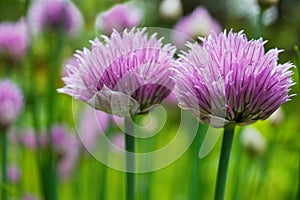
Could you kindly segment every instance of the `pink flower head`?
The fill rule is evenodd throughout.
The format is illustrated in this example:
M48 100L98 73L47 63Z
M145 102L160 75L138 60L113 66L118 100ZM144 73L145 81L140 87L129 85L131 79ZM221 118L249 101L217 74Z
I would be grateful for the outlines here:
M174 73L170 70L174 63L173 56L175 48L168 44L163 46L162 39L156 39L156 34L149 36L145 33L146 29L138 30L133 29L130 31L125 31L121 34L116 31L112 33L111 37L103 36L105 43L101 43L98 38L92 41L92 50L85 49L82 51L77 51L77 65L68 65L68 75L62 79L67 86L58 90L58 91L69 95L86 102L97 109L120 116L140 114L148 112L152 106L159 103L168 96L174 86L174 81L169 77Z
M174 31L172 35L172 40L178 47L182 48L186 42L188 40L195 39L199 36L203 37L208 35L209 34L213 31L217 33L221 32L221 28L218 22L214 19L212 17L210 14L204 7L198 6L192 13L180 19L177 23L173 29Z
M142 10L137 8L133 4L129 3L125 3L127 4L118 4L113 7L109 10L105 12L98 14L95 24L96 29L100 30L103 34L110 35L113 31L113 29L118 30L116 31L120 32L127 28L131 28L130 29L139 25L142 19L143 15Z
M38 145L37 142L37 138L36 138L37 136L33 130L29 129L30 130L26 130L20 133L20 141L25 147L29 149L34 150L36 149Z
M187 52L182 54L178 60L180 64L174 69L176 72L175 81L177 86L175 92L179 100L179 106L184 109L188 110L201 121L205 123L209 123L215 127L222 127L231 124L249 124L261 119L263 120L267 118L284 103L289 100L291 96L287 94L294 82L291 79L292 72L290 69L294 66L290 63L278 64L278 54L282 51L277 49L272 49L265 53L264 45L265 43L262 39L256 40L248 40L245 34L241 32L237 33L229 32L227 35L225 31L219 34L214 33L205 38L200 38L203 43L203 47L196 43L186 45L191 49Z
M32 4L29 11L29 21L34 34L39 34L45 31L49 31L53 32L58 31L62 28L66 31L68 35L72 36L76 36L82 27L83 21L81 14L77 7L69 0L35 0Z
M27 50L29 42L29 38L27 30L27 26L25 21L26 20L22 19L15 23L13 22L6 22L0 23L0 54L5 54L3 55L7 56L12 59L18 59L22 58L25 54Z
M80 138L82 142L87 149L90 149L94 147L98 140L99 136L105 133L108 127L110 115L101 111L97 110L95 110L89 106L86 106L82 114L79 126L79 132Z
M20 171L19 167L16 165L10 165L8 168L7 175L8 179L11 183L16 184L19 182L21 174Z
M52 145L55 151L59 153L64 153L66 145L68 138L68 132L64 126L58 125L56 125L52 127L51 132L51 139Z
M64 144L64 153L61 158L58 165L59 173L61 178L64 179L68 178L71 173L76 166L77 161L80 148L80 144L77 137L74 135L69 134Z
M26 193L22 195L22 200L37 200L39 199L35 196L31 194L27 193Z
M113 144L117 146L119 148L123 150L125 150L125 138L124 134L116 133L118 134L114 134L111 140Z
M8 126L13 122L14 122L19 115L23 107L23 95L19 87L9 80L1 80L0 83L0 127L4 127Z

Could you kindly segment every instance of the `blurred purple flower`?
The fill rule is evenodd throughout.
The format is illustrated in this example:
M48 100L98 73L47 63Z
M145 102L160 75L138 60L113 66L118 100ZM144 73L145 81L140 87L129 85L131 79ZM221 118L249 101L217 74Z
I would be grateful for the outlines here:
M26 23L24 19L22 19L17 22L6 22L0 23L0 54L7 56L12 59L18 59L22 58L25 54L27 50L29 42L29 39L27 27Z
M125 135L120 133L118 134L114 134L111 140L113 144L114 144L119 148L123 150L125 150Z
M20 170L18 166L14 164L15 165L11 165L8 167L7 176L10 183L17 184L19 182L20 178L21 175Z
M94 109L89 106L86 106L82 114L79 127L79 133L81 141L87 149L89 149L94 148L97 142L98 137L106 132L107 129L109 124L109 120L111 116L104 112L100 111Z
M12 122L14 122L20 113L23 107L23 95L19 87L9 80L5 79L6 80L0 80L0 128L3 127L9 126Z
M35 135L34 131L29 129L30 130L26 130L20 133L20 140L23 145L27 148L33 150L35 150L37 147L36 135Z
M109 10L105 12L99 13L97 17L96 16L95 27L96 29L101 31L103 34L110 35L113 31L113 29L118 30L116 31L120 32L124 31L124 29L128 28L130 29L139 25L143 17L143 13L141 9L137 8L136 6L131 3L127 3L125 4L118 4L113 7Z
M67 179L75 167L78 160L78 157L80 148L80 144L78 138L74 135L69 134L66 139L64 145L64 154L59 161L59 165L58 166L60 177L63 179Z
M51 139L52 145L56 153L61 154L65 153L66 144L68 143L68 132L64 126L60 125L54 125L51 130Z
M174 83L170 76L173 72L169 69L174 65L173 56L175 51L174 47L168 44L163 46L161 40L156 40L156 34L151 35L149 39L147 34L145 33L146 29L138 30L133 29L130 31L125 31L121 34L114 30L110 38L102 36L106 44L101 43L98 38L92 41L92 50L85 49L82 51L77 51L77 65L68 65L68 76L62 78L66 85L64 88L58 89L59 92L67 94L88 103L93 107L108 113L112 113L122 117L130 113L134 115L148 112L152 106L159 103L168 96L174 86Z
M213 31L217 33L221 32L221 27L218 22L214 19L212 17L209 13L204 7L198 6L192 13L180 19L177 23L173 29L174 31L172 34L172 40L179 48L183 48L187 40L191 42L191 39L195 39L199 36L204 37L202 36L206 36L209 34Z
M218 34L214 33L205 38L200 38L203 43L203 47L196 43L187 45L190 49L187 53L183 53L178 60L179 63L175 70L177 75L175 77L176 87L175 92L179 100L179 106L184 109L188 110L201 121L205 123L210 123L215 127L221 127L230 124L248 124L268 118L282 104L289 100L291 96L287 94L294 83L291 79L292 72L290 69L294 66L290 63L278 64L278 54L282 51L274 48L265 53L264 46L265 42L261 39L248 41L246 35L241 32L237 33L230 31L227 36L226 32Z
M170 94L165 100L166 103L172 105L177 105L178 101L178 100L176 96L172 91Z
M30 7L28 16L29 23L34 34L39 34L43 32L48 32L46 31L54 32L59 31L61 27L66 31L69 36L76 36L82 28L83 23L83 19L81 14L77 7L69 0L35 0Z
M23 200L38 200L38 198L30 194L23 194L22 199Z

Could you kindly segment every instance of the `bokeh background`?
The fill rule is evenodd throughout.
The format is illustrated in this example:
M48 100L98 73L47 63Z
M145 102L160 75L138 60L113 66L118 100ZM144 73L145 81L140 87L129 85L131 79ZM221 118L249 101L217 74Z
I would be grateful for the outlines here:
M102 113L97 114L96 121L94 111L86 106L77 102L76 113L81 113L74 118L73 101L71 97L54 92L56 102L53 107L54 119L50 125L46 122L49 105L49 91L63 86L61 79L64 72L63 67L77 49L90 48L89 40L106 33L95 25L97 15L110 9L117 4L122 4L129 1L107 0L73 0L74 5L79 9L83 18L82 30L74 37L61 37L57 34L49 35L45 33L38 36L30 35L29 47L25 56L16 62L8 60L2 56L0 62L0 79L10 78L22 88L24 94L25 106L19 118L8 130L9 143L8 148L9 183L0 187L7 190L11 199L52 199L48 192L49 169L45 166L54 164L58 170L55 185L55 193L58 199L103 199L114 200L124 199L124 173L110 168L101 163L88 152L79 139L78 133L83 135L90 145L97 145L102 136L99 129L98 122L110 139L122 148L124 147L124 136L112 117ZM269 119L250 126L238 128L235 135L229 171L226 199L263 199L284 200L296 199L299 183L300 125L299 121L300 97L296 95ZM176 1L180 6L170 12L175 1L170 0L171 4L163 8L161 0L137 0L131 2L142 12L142 19L136 27L159 27L172 30L182 18L189 15L199 6L207 10L211 18L219 24L220 30L232 29L236 32L243 30L250 39L262 37L267 40L266 49L276 48L285 50L280 54L280 64L289 61L296 63L294 47L300 44L300 1L294 0L265 1L260 3L255 0L187 0ZM155 172L137 175L137 192L138 199L182 200L187 199L213 199L221 141L220 139L209 154L197 162L199 147L195 143L173 164ZM167 113L167 120L162 130L151 139L138 139L138 152L158 149L169 143L176 134L179 126L181 111L176 105L176 97L169 97L163 104ZM26 18L32 1L28 0L0 0L0 23L8 21L17 21L22 17ZM202 36L197 27L202 30L212 29L202 15L191 25L197 30L188 37ZM50 145L43 145L43 137L49 128L53 139ZM292 87L291 93L297 94L299 89L297 68L292 78L298 83ZM49 70L52 66L55 73L52 86L48 84ZM108 159L118 152L107 149L99 149L107 152ZM193 175L194 170L200 170L195 182ZM159 116L154 115L152 120L160 120ZM212 130L217 134L222 130ZM52 152L50 157L46 152ZM51 162L45 161L49 158Z

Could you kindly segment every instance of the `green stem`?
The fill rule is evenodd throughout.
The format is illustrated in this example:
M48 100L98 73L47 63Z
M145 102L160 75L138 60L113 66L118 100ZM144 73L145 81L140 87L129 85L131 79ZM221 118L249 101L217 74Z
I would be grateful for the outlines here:
M135 171L135 161L134 154L133 154L135 151L135 139L133 135L132 137L134 130L134 124L130 117L125 117L125 138L126 158L126 166L127 170L126 175L126 200L135 200L136 198L136 188L135 177L135 173L131 173Z
M297 68L298 76L298 82L300 82L300 54L298 46L295 46L294 49L295 53L295 57L296 61L295 63ZM300 181L300 150L298 150L299 152L299 156L298 169L299 167L298 172L299 178L298 178ZM300 199L300 182L299 180L298 187L297 198L295 199ZM299 90L300 92L300 87Z
M208 129L208 126L201 123L199 123L199 124L196 137L195 138L194 142L191 147L192 152L193 164L192 174L191 181L191 188L190 192L189 197L190 200L194 200L196 198L200 196L201 190L200 180L199 179L201 171L200 168L200 160L198 154L199 154L199 150L203 142L203 140L205 136Z
M1 144L2 160L1 164L2 166L2 171L1 169L2 175L2 183L5 187L7 184L7 135L5 129L4 132L0 133L1 135ZM1 194L2 198L0 199L5 200L7 199L7 193L5 189L2 189L2 193Z
M265 9L264 8L260 8L259 13L258 20L257 18L257 23L256 27L255 34L254 38L258 39L259 38L262 36L263 31L264 27L263 20L263 14Z
M60 60L61 55L63 47L64 30L62 26L58 31L54 33L50 33L48 40L50 42L49 46L47 71L48 75L48 88L46 109L47 111L47 123L46 125L48 134L49 142L51 139L51 127L57 119L56 114L57 99L58 100L56 91L57 87L57 76L59 73L59 69L60 69L58 64ZM58 189L57 184L58 184L57 177L57 159L55 159L54 153L51 148L49 152L49 159L46 163L50 166L48 173L50 173L50 176L48 180L49 188L50 189L49 194L49 200L56 200L57 198ZM50 145L52 146L53 144L50 141Z
M215 191L215 195L214 199L217 200L223 200L225 196L227 177L228 173L228 169L230 157L231 150L234 133L235 126L233 125L231 126L227 126L224 128L224 132L222 144L221 153L219 161L218 171L216 185Z
M299 175L298 180L299 180L298 185L298 190L296 199L300 200L298 199L300 199L300 150L299 152L298 155L299 153L298 158L298 177Z

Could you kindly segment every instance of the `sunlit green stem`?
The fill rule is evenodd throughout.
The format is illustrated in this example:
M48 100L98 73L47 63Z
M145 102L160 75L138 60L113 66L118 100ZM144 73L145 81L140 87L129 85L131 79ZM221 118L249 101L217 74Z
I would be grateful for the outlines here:
M2 184L5 186L7 186L7 134L5 128L4 130L0 132L1 136L1 156L2 160L1 164L2 168L1 172L2 176ZM7 199L7 193L5 189L5 187L3 187L1 195L2 198L0 199L5 200Z
M223 200L225 196L226 186L228 171L230 156L235 126L233 125L231 126L226 126L224 129L223 141L222 142L221 153L219 161L218 171L216 185L215 191L215 195L214 199L217 200Z
M190 192L189 197L190 200L194 200L196 198L200 196L201 191L201 187L199 179L201 170L200 169L200 160L198 154L199 154L199 150L203 142L203 140L205 136L208 129L208 126L201 123L199 123L197 134L195 138L194 142L191 147L192 152L193 156L192 154L193 162L192 160L193 166L193 168L191 180L191 188Z
M135 160L134 156L135 148L135 139L133 135L134 131L134 123L130 117L125 117L125 139L126 159L126 170L127 168L126 177L126 200L135 200L136 198L136 190L135 173L133 173L135 169Z

